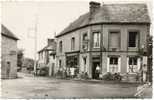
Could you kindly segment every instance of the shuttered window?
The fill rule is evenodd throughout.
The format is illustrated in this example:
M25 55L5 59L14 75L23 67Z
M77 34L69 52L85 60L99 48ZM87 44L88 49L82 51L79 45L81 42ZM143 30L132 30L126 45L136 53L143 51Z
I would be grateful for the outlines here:
M109 42L109 46L111 49L115 49L116 47L116 49L120 47L120 33L118 32L110 32Z

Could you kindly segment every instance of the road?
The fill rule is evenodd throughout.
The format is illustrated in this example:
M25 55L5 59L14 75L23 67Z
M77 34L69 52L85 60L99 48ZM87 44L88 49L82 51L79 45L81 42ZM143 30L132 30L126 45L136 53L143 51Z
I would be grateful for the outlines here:
M24 98L28 99L33 98L38 98L42 99L49 98L129 98L133 97L136 91L138 84L123 83L105 82L98 80L100 81L95 80L91 81L67 80L56 79L47 77L34 77L30 75L21 74L22 73L19 74L20 78L14 79L10 79L2 80L2 98Z

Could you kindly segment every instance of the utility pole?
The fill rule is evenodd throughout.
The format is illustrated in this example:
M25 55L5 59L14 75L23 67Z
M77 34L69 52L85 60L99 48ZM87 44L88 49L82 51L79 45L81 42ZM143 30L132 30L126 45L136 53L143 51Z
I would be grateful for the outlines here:
M35 22L34 26L35 27L29 28L29 32L31 30L32 31L33 29L34 33L34 35L35 36L31 37L29 35L27 36L34 39L34 68L33 69L34 73L32 74L37 75L37 41L38 27L38 11L39 11L37 7L35 16L35 20L34 24ZM38 7L38 6L39 5L35 6Z
M37 75L37 35L38 27L37 29L38 25L38 15L36 14L35 18L36 16L35 21L34 36L35 34L34 39L34 46L35 44L34 51L34 59L35 63L34 64L34 75Z

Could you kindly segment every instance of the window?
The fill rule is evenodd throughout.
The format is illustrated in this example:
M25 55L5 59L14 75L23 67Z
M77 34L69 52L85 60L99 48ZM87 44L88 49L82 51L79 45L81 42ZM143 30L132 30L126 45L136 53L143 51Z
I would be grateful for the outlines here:
M82 47L85 51L88 47L88 37L86 32L85 34L83 34L82 43Z
M129 65L137 65L137 58L135 57L130 57L129 60Z
M49 62L49 53L50 52L46 51L46 64L50 63Z
M87 33L86 33L84 34L83 35L83 41L87 40Z
M75 39L76 38L72 37L71 42L71 50L74 50L75 48Z
M86 57L83 57L84 65L84 71L86 71Z
M129 39L128 43L129 41L128 46L131 47L136 47L137 41L137 32L129 32Z
M110 64L117 65L118 63L118 57L110 57Z
M61 68L62 67L61 62L61 60L59 60L59 68Z
M59 52L62 52L62 41L60 41L59 46Z
M109 48L114 49L116 49L120 47L120 33L118 32L110 32L110 36L109 39L110 37L109 42Z
M109 64L109 72L113 73L117 73L119 69L117 68L119 68L118 63L118 57L110 57Z
M100 33L98 32L94 32L93 35L93 47L95 48L99 48L100 46Z
M53 59L55 59L55 55L53 55Z
M128 67L129 73L134 73L138 71L137 61L137 57L129 57L129 63L128 61L129 65Z

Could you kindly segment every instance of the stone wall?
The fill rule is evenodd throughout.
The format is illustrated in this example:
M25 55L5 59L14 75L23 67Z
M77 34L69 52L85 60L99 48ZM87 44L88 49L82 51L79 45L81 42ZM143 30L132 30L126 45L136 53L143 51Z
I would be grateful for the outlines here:
M82 55L86 54L87 56L88 54L88 59L86 67L88 67L88 73L91 73L92 62L91 55L93 52L97 52L99 53L104 48L106 49L105 53L103 50L102 57L102 63L101 68L102 66L102 73L107 72L107 59L109 55L116 55L120 56L121 59L120 70L122 74L127 72L127 56L133 56L131 55L137 56L139 55L138 51L142 46L146 44L146 38L149 33L149 25L139 24L105 24L101 25L95 25L86 27L72 32L57 38L57 68L59 65L58 61L61 60L62 60L62 64L63 66L67 65L65 63L65 52L71 52L71 38L74 37L75 37L75 50L73 51L77 51L80 50L80 55L79 59L80 59L79 65L81 68L81 70L83 70L83 66ZM118 30L120 33L120 48L117 50L119 51L109 51L109 34L110 30ZM138 47L137 47L134 49L129 49L128 46L128 33L130 30L134 30L139 32L139 40ZM101 34L101 44L102 49L99 48L99 49L92 48L92 42L93 38L92 37L92 32L94 31L99 31ZM89 38L88 48L87 52L83 52L82 45L82 36L84 33L88 33L88 40ZM63 43L63 51L61 54L59 51L59 42L62 41Z
M2 59L1 74L2 76L0 77L5 78L16 78L17 76L17 40L12 39L4 36L2 34L2 43L1 41L2 45ZM7 62L10 62L10 71L9 76L7 73Z

